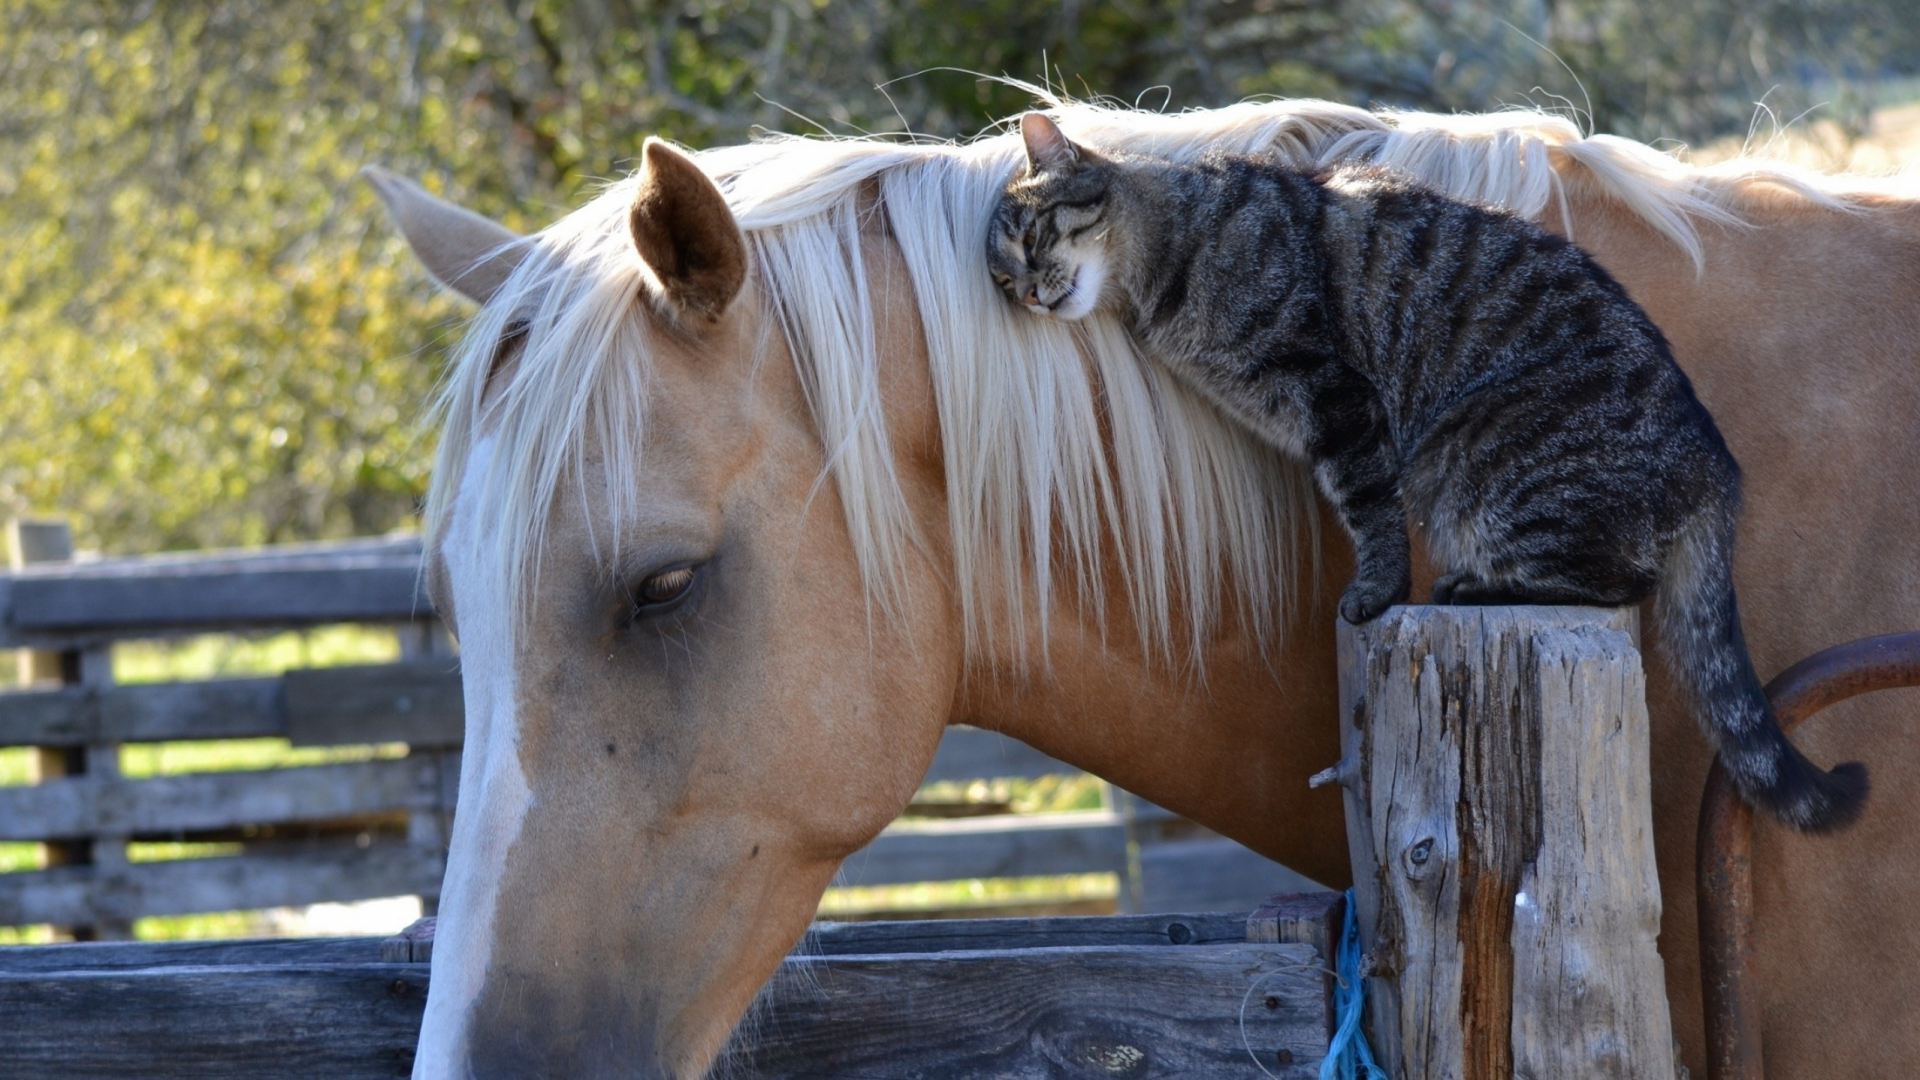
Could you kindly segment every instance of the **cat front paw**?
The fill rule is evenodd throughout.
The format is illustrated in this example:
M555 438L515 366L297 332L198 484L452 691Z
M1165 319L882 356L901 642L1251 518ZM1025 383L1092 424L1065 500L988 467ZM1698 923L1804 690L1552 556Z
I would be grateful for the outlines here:
M1368 622L1376 618L1392 606L1405 600L1410 584L1404 580L1399 582L1370 580L1356 578L1349 585L1341 597L1338 607L1339 614L1348 622L1356 625Z
M1473 581L1473 575L1465 571L1452 571L1441 576L1435 581L1432 587L1430 602L1435 605L1450 605L1455 603L1455 594L1464 586L1470 586Z

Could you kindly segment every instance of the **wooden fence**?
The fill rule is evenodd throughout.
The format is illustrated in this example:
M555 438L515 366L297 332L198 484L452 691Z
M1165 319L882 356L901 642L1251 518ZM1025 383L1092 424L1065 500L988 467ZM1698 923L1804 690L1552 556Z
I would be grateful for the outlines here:
M1648 723L1633 612L1570 608L1399 607L1365 626L1340 626L1342 760L1315 779L1345 788L1360 956L1338 955L1346 986L1366 985L1365 1023L1387 1074L1405 1080L1504 1080L1568 1076L1669 1080L1677 1073L1656 937L1660 902L1652 852ZM768 985L726 1064L726 1074L766 1080L820 1076L1313 1077L1331 1047L1335 996L1327 968L1344 905L1324 894L1275 899L1249 916L1199 914L818 926ZM431 922L382 942L88 944L0 950L0 1014L13 1022L0 1076L406 1076L430 978Z
M431 908L442 874L459 770L462 712L458 659L418 588L419 541L412 537L76 563L64 526L17 522L10 535L14 569L0 578L0 648L19 648L34 688L0 695L0 746L35 747L39 783L0 788L0 840L45 843L46 868L0 875L0 925L47 923L73 928L79 937L123 938L138 916L257 908L415 894ZM1095 872L1118 873L1121 910L1245 909L1272 892L1312 886L1290 871L1143 802L1117 792L1102 810L900 822L846 862L840 881L852 885ZM281 630L341 623L391 624L403 646L397 664L291 670L280 676L116 685L110 651L114 641L209 632ZM120 750L129 743L283 736L296 746L404 744L405 754L339 764L135 778L120 775ZM1019 742L977 729L956 728L942 741L927 781L1039 776L1077 772ZM127 843L153 840L240 842L241 854L133 863Z
M1208 1077L1214 1080L1313 1080L1333 1030L1325 958L1343 909L1336 895L1282 896L1252 912L819 924L763 991L750 1030L728 1051L721 1075L756 1080L862 1076ZM0 1080L297 1076L326 1080L397 1080L410 1074L430 976L425 953L398 959L380 938L100 944L0 948L0 1014L10 1021Z

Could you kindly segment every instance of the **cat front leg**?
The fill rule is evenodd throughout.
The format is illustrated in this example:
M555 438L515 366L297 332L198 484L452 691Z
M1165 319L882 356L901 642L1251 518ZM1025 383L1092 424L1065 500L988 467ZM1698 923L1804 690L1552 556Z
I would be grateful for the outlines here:
M1331 407L1315 408L1316 433L1311 448L1316 478L1356 546L1356 572L1337 605L1340 615L1354 625L1372 620L1392 605L1406 601L1411 586L1409 533L1400 484L1400 468L1383 412L1363 379L1353 373L1347 381L1361 384L1342 387Z

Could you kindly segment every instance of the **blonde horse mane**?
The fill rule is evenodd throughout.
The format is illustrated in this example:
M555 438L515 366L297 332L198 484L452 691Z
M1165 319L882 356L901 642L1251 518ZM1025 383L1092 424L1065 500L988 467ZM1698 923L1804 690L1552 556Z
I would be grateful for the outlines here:
M880 357L860 239L863 187L872 184L917 295L944 446L954 574L970 657L1002 644L1023 656L1034 632L1044 640L1052 600L1065 588L1100 619L1105 575L1119 572L1144 646L1169 662L1197 655L1231 610L1262 640L1276 638L1315 507L1306 471L1252 440L1139 356L1123 327L1103 316L1070 326L1016 312L991 285L981 263L986 226L1000 188L1022 155L1015 133L959 142L780 137L696 155L726 194L753 249L755 287L792 348L872 603L886 616L899 602L898 577L914 536L880 403ZM438 404L444 422L426 515L432 533L450 512L468 456L483 431L494 443L472 513L491 524L489 559L501 588L529 609L549 510L562 483L586 483L585 446L602 447L607 558L613 553L641 476L638 449L646 410L650 329L632 302L642 283L625 224L636 181L632 176L524 243L528 256L473 321ZM1051 111L1068 134L1092 144L1189 159L1211 150L1268 153L1308 169L1360 161L1401 170L1455 196L1538 218L1563 205L1569 184L1617 202L1703 265L1697 222L1737 226L1741 201L1754 191L1783 191L1830 207L1853 204L1839 183L1785 166L1743 159L1700 170L1634 141L1582 133L1567 118L1530 111L1458 116L1370 110L1295 99L1168 114L1057 101ZM497 342L516 320L529 324L528 346L482 414Z

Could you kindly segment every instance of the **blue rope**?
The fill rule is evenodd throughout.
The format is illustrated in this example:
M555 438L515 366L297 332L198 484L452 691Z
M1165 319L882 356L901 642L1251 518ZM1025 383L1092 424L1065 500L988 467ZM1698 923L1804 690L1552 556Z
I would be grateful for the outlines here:
M1335 948L1335 968L1338 977L1333 990L1336 1022L1335 1032L1320 1068L1320 1080L1387 1080L1387 1074L1376 1064L1361 1027L1364 999L1364 983L1359 972L1361 953L1355 913L1355 901L1353 889L1345 892L1345 910L1340 938Z

